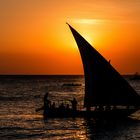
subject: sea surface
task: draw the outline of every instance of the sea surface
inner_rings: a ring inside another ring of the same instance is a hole
[[[79,105],[83,104],[84,90],[85,85],[83,76],[4,76],[0,78],[0,140],[46,140],[46,139],[51,140],[140,140],[140,121],[112,121],[107,122],[101,121],[98,122],[92,118],[91,119],[77,118],[51,118],[44,120],[42,115],[43,111],[36,112],[35,110],[43,105],[43,97],[46,92],[49,92],[49,99],[56,102],[58,105],[62,102],[66,102],[76,96]],[[140,95],[140,80],[129,80],[129,77],[125,77],[128,81],[137,92]],[[140,120],[140,111],[133,115],[139,120]],[[78,86],[73,86],[76,84]]]

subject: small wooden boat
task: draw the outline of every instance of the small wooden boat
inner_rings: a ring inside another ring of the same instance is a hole
[[[140,80],[140,76],[137,71],[130,79],[131,80]]]
[[[73,86],[71,87],[75,86],[73,87],[77,86],[75,87],[79,86],[82,86],[82,84],[74,83],[66,83],[61,86]]]
[[[123,109],[107,110],[103,110],[105,111],[101,110],[91,111],[81,110],[73,111],[72,109],[70,110],[61,110],[57,109],[48,111],[47,109],[46,113],[44,110],[44,116],[45,120],[47,118],[70,118],[68,117],[73,118],[89,118],[104,119],[123,119],[128,117],[128,116],[138,110],[135,108],[131,109]]]

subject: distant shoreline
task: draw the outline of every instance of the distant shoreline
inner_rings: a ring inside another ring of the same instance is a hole
[[[82,77],[84,77],[84,75],[23,75],[25,74],[21,75],[17,74],[19,75],[14,75],[8,74],[10,75],[0,75],[0,78],[42,78],[55,77],[79,77],[77,76]],[[135,76],[132,74],[124,74],[126,75],[121,75],[126,78],[129,77],[129,78]]]
[[[77,76],[81,77],[84,77],[84,75],[0,75],[0,78],[42,78],[55,77],[79,77]]]

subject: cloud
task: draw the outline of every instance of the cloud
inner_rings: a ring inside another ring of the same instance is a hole
[[[71,21],[75,23],[86,24],[99,24],[106,21],[103,19],[86,19],[82,18],[84,19],[71,19]]]

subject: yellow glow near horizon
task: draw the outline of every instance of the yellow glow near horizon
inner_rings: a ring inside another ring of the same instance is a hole
[[[98,19],[72,19],[72,22],[82,24],[88,24],[86,25],[90,24],[94,25],[95,24],[101,24],[99,23],[104,22],[104,20]]]

